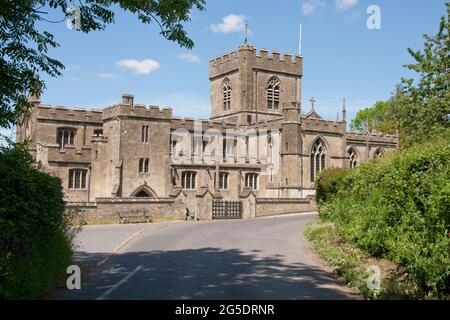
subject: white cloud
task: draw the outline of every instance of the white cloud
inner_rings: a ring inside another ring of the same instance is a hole
[[[189,62],[198,64],[202,62],[201,61],[200,58],[196,55],[192,53],[189,52],[179,55],[179,59]]]
[[[97,77],[101,79],[111,79],[118,78],[116,77],[118,76],[113,73],[97,73]]]
[[[308,15],[306,16],[313,15],[318,8],[322,8],[325,7],[325,2],[321,0],[309,0],[305,2],[303,2],[301,7],[303,15]]]
[[[336,0],[335,5],[336,3],[336,7],[340,10],[346,10],[351,8],[358,4],[358,0]]]
[[[160,68],[160,64],[156,61],[151,59],[146,59],[139,61],[140,60],[128,59],[125,59],[117,61],[117,65],[120,67],[124,68],[131,71],[135,74],[142,75],[147,75],[156,70]]]
[[[222,19],[222,23],[218,24],[212,24],[209,29],[215,33],[224,33],[226,34],[236,32],[241,32],[245,31],[245,24],[247,17],[244,15],[239,15],[231,14],[227,16],[226,16]]]
[[[80,69],[79,65],[71,64],[72,65],[67,66],[65,70],[67,71],[71,71]]]

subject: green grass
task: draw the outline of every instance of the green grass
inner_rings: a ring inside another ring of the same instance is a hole
[[[376,259],[370,256],[362,250],[347,242],[338,234],[333,223],[323,221],[319,219],[308,223],[304,232],[306,238],[312,242],[314,248],[320,255],[333,269],[338,276],[347,286],[359,289],[363,297],[367,299],[388,300],[396,300],[419,299],[434,298],[431,296],[426,296],[422,293],[411,279],[410,275],[405,272],[406,271],[386,259]],[[381,278],[381,288],[377,290],[372,290],[368,288],[366,283],[368,277],[367,268],[371,265],[375,265],[380,267],[382,271]]]

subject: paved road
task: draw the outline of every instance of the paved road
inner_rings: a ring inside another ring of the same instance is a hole
[[[336,283],[334,277],[323,269],[318,258],[312,252],[302,235],[305,223],[316,216],[312,214],[301,214],[274,218],[232,221],[192,222],[179,222],[131,225],[117,225],[85,227],[77,239],[79,245],[77,258],[82,268],[82,289],[63,292],[59,298],[66,299],[348,299],[354,297],[346,288]]]

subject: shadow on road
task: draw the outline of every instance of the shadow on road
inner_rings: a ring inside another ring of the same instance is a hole
[[[64,299],[96,299],[124,278],[139,266],[142,266],[140,270],[108,295],[107,299],[347,299],[352,298],[346,293],[342,292],[336,284],[335,279],[327,273],[316,267],[298,263],[294,264],[286,264],[280,256],[258,257],[256,252],[249,254],[236,249],[226,250],[211,248],[203,248],[190,250],[168,251],[132,252],[114,255],[101,269],[93,266],[103,258],[105,254],[95,254],[82,252],[77,253],[78,262],[82,267],[82,290],[65,291],[59,298]]]

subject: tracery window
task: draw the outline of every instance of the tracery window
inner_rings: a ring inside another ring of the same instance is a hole
[[[280,81],[277,77],[273,77],[269,79],[267,86],[267,105],[268,109],[279,109],[280,99]]]
[[[223,83],[222,89],[223,93],[223,110],[226,111],[231,110],[231,99],[232,89],[230,81],[227,79],[225,79]]]
[[[316,177],[317,173],[325,169],[326,167],[326,148],[324,143],[323,143],[322,139],[318,139],[313,145],[312,150],[311,148],[310,165],[310,170],[311,182],[314,182]]]

